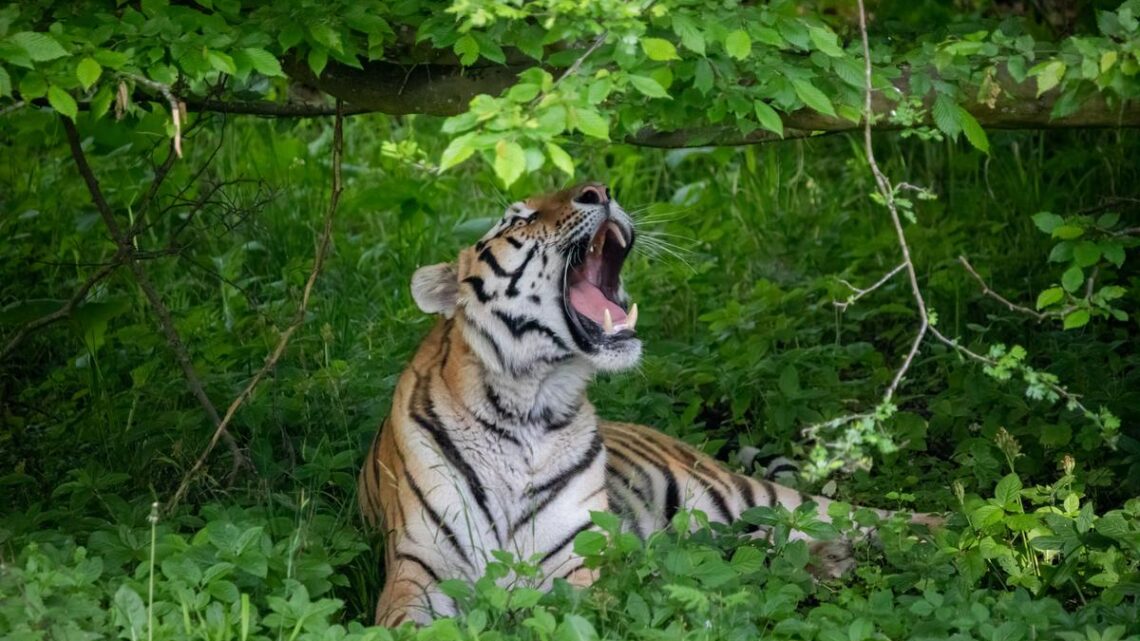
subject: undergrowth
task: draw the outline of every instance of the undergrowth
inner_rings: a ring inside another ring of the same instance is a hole
[[[1096,217],[1115,212],[1120,227],[1140,225],[1135,133],[993,134],[990,159],[961,145],[882,137],[878,154],[890,175],[932,188],[939,199],[914,203],[917,222],[908,226],[916,263],[943,332],[978,350],[1021,344],[1026,365],[1057,377],[1092,408],[1109,408],[1122,423],[1113,449],[1097,427],[1062,403],[1029,397],[1024,379],[998,380],[938,345],[925,348],[905,380],[885,429],[894,447],[821,487],[853,505],[947,512],[949,525],[935,533],[913,533],[901,522],[879,525],[876,541],[859,541],[854,576],[822,583],[810,579],[806,544],[785,538],[792,524],[826,538],[869,516],[839,510],[834,528],[801,513],[756,509],[745,520],[777,527],[768,543],[686,513],[645,543],[617,531],[612,516],[595,516],[605,534],[582,535],[575,544],[602,573],[593,589],[535,592],[531,560],[501,557],[477,585],[448,584],[465,613],[419,630],[366,629],[383,576],[381,541],[358,522],[354,478],[365,448],[386,412],[396,378],[430,323],[409,300],[408,279],[416,266],[451,258],[514,198],[559,186],[547,175],[526,176],[506,195],[480,170],[429,176],[383,143],[413,137],[428,149],[441,142],[419,130],[420,120],[359,117],[346,128],[345,188],[333,249],[304,324],[275,370],[238,414],[232,430],[252,462],[230,485],[222,452],[174,512],[159,509],[203,447],[211,427],[185,385],[142,296],[125,273],[109,278],[71,319],[32,336],[3,366],[0,399],[0,636],[16,639],[289,639],[362,638],[675,639],[1065,638],[1110,641],[1140,635],[1137,596],[1140,586],[1140,356],[1136,351],[1140,273],[1131,239],[1096,255],[1099,285],[1119,288],[1103,306],[1064,284],[1073,256],[1049,262],[1059,239],[1040,225],[1042,211],[1079,222],[1086,240],[1109,246],[1117,236]],[[836,137],[749,148],[660,152],[622,147],[572,149],[635,215],[645,239],[626,269],[627,287],[641,304],[646,356],[637,372],[601,378],[590,392],[601,416],[650,424],[730,462],[745,447],[802,460],[812,446],[801,437],[803,427],[871,406],[893,374],[914,330],[916,315],[900,279],[840,312],[834,304],[896,265],[893,229],[868,196],[873,186],[855,138]],[[211,398],[228,403],[260,365],[294,312],[327,196],[330,132],[324,123],[230,121],[192,130],[141,245],[156,252],[145,264],[171,309]],[[47,114],[5,134],[0,218],[0,337],[67,297],[113,251],[65,152],[57,122]],[[126,210],[147,184],[153,142],[141,133],[134,139],[91,139],[89,153],[108,193]],[[1044,308],[1084,304],[1091,318],[1069,331],[1060,316],[1039,321],[987,297],[957,260],[964,253],[996,292],[1029,308],[1051,289]]]

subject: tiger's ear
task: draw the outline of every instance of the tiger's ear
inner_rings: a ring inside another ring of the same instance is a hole
[[[420,309],[428,314],[435,314],[439,313],[449,318],[453,315],[457,301],[459,286],[458,277],[455,266],[450,263],[440,263],[419,268],[413,275],[411,286],[413,298]]]

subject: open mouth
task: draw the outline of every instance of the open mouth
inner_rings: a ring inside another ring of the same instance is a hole
[[[605,220],[593,235],[584,239],[572,247],[566,273],[564,305],[571,329],[580,343],[597,343],[608,340],[621,340],[633,338],[638,313],[636,304],[628,308],[619,300],[621,267],[631,248],[633,237],[612,220]]]

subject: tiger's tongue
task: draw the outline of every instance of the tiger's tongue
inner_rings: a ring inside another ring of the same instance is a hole
[[[586,316],[599,325],[603,325],[604,311],[608,309],[615,325],[626,322],[627,314],[620,306],[606,298],[599,288],[584,278],[570,286],[570,303],[575,310]]]

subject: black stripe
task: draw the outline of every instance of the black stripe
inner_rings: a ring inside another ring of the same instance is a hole
[[[506,408],[502,403],[501,397],[498,394],[490,385],[485,383],[484,388],[485,394],[492,407],[497,414],[502,417],[517,420],[518,414]]]
[[[576,536],[582,532],[592,527],[592,523],[589,521],[580,526],[565,538],[559,542],[557,546],[544,555],[540,562],[540,564],[544,563],[567,546],[571,544]]]
[[[517,317],[498,310],[493,310],[493,314],[500,319],[515,338],[520,338],[529,333],[537,333],[546,336],[559,348],[564,351],[569,351],[565,343],[559,338],[555,332],[535,319],[527,317]]]
[[[671,523],[680,506],[680,500],[678,487],[675,478],[671,472],[665,474],[666,482],[665,501],[664,512],[667,525]]]
[[[470,285],[480,303],[486,303],[495,298],[497,294],[493,293],[487,293],[484,288],[485,284],[482,278],[475,276],[470,276],[461,281]]]
[[[523,245],[522,242],[513,237],[506,237],[507,242],[517,249],[521,249]]]
[[[502,268],[492,253],[489,247],[481,251],[478,255],[479,260],[488,264],[496,276],[507,277],[511,275],[511,274]]]
[[[520,441],[513,435],[506,430],[476,415],[475,418],[478,423],[486,430],[497,436],[498,438],[508,440],[517,446],[521,446]]]
[[[403,552],[397,552],[396,557],[398,560],[402,560],[414,563],[418,565],[437,583],[441,581],[440,576],[423,560],[415,555]]]
[[[518,296],[519,292],[517,285],[525,271],[529,263],[533,258],[537,250],[538,246],[536,242],[531,248],[526,255],[521,265],[514,271],[512,275],[505,293],[508,298],[513,298]]]
[[[603,450],[601,437],[595,432],[594,438],[584,456],[575,464],[529,492],[531,496],[550,490],[555,493],[561,490],[573,477],[588,469]]]
[[[405,469],[405,479],[431,519],[439,530],[443,533],[445,538],[468,566],[474,567],[458,540],[453,531],[447,523],[443,521],[439,514],[426,499],[422,492],[409,473]]]
[[[736,486],[741,495],[744,500],[745,505],[744,509],[755,507],[756,503],[755,491],[750,482],[741,476],[734,475],[730,477]]]
[[[430,380],[418,376],[417,385],[413,392],[413,402],[418,395],[423,402],[423,410],[427,415],[426,417],[413,410],[412,415],[413,420],[431,435],[450,464],[463,475],[476,502],[494,533],[500,546],[504,544],[496,526],[496,520],[492,518],[487,502],[486,494],[481,481],[475,471],[462,455],[442,425],[432,403],[429,390]]]
[[[470,320],[466,315],[462,315],[463,321],[467,326],[472,328],[485,342],[489,344],[501,369],[506,367],[503,355],[497,341],[490,334],[490,333],[479,324]]]

